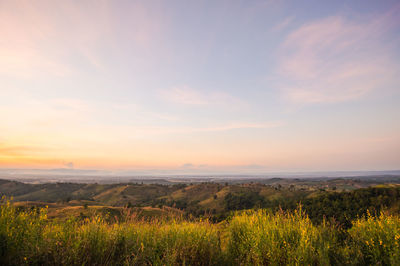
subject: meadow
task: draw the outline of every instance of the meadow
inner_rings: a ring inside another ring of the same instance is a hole
[[[81,219],[72,216],[66,220],[51,219],[47,217],[47,208],[19,209],[3,197],[0,209],[0,264],[5,265],[344,265],[400,265],[400,216],[382,213],[376,215],[368,214],[352,221],[352,227],[345,228],[332,221],[313,224],[301,207],[293,211],[285,211],[247,210],[234,213],[222,222],[214,223],[207,219],[197,218],[190,220],[178,217],[170,219],[155,218],[151,220],[139,219],[133,215],[111,221],[102,215]]]

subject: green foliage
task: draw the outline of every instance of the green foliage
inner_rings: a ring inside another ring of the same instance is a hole
[[[359,247],[353,253],[353,257],[356,258],[359,264],[370,265],[376,265],[380,264],[387,265],[400,265],[400,218],[397,216],[381,214],[376,217],[369,215],[365,218],[359,219],[353,222],[353,225],[349,232],[351,239],[350,245]]]
[[[227,194],[224,199],[225,203],[225,208],[227,211],[236,210],[240,210],[253,208],[254,206],[261,205],[263,201],[263,199],[258,193],[250,191],[251,192],[229,193]]]
[[[248,211],[233,217],[228,228],[229,234],[229,241],[228,250],[230,257],[234,259],[233,264],[270,265],[304,265],[329,264],[329,245],[336,243],[335,234],[325,234],[329,231],[325,226],[321,228],[314,227],[308,218],[301,210],[297,210],[293,213],[285,213],[282,211],[272,214],[262,210],[256,211]]]
[[[319,223],[326,217],[328,218],[333,217],[342,224],[347,227],[351,227],[351,221],[356,218],[365,215],[369,212],[373,214],[378,213],[385,207],[394,207],[400,203],[400,187],[371,187],[373,188],[360,189],[349,192],[335,193],[326,193],[319,196],[302,200],[302,205],[314,222]]]
[[[25,211],[19,212],[8,202],[1,206],[0,229],[0,265],[21,265],[25,264],[38,265],[120,265],[124,264],[141,265],[181,265],[185,264],[194,265],[210,265],[219,264],[223,261],[219,233],[214,226],[207,221],[202,221],[195,223],[173,221],[168,223],[161,221],[146,222],[135,220],[124,223],[108,223],[100,216],[81,221],[72,218],[62,223],[46,219],[46,208],[39,211]]]
[[[214,224],[205,219],[190,222],[182,220],[156,220],[148,221],[133,219],[121,222],[111,222],[101,216],[80,219],[74,218],[62,221],[48,219],[46,213],[48,208],[18,209],[4,199],[0,207],[0,264],[5,265],[220,265],[394,265],[400,265],[400,217],[381,213],[379,216],[368,215],[353,222],[352,228],[346,229],[324,222],[315,226],[301,208],[291,212],[279,211],[274,213],[263,210],[250,210],[235,214],[228,220],[220,224]]]

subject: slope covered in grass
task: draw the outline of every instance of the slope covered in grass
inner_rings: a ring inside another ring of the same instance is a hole
[[[101,216],[79,220],[71,218],[63,222],[47,219],[47,208],[20,211],[7,201],[0,206],[0,264],[5,265],[118,265],[333,265],[341,264],[356,265],[400,265],[400,217],[383,214],[376,216],[370,215],[353,221],[353,226],[347,230],[325,223],[314,225],[302,210],[271,213],[264,210],[237,212],[231,219],[215,225],[207,220],[187,221],[180,219],[147,221],[132,219],[117,223],[108,221]]]

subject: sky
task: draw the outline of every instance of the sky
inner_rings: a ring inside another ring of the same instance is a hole
[[[319,1],[258,0],[250,1],[73,1],[32,1],[0,0],[0,168],[35,169],[101,169],[113,171],[129,171],[183,173],[262,173],[286,171],[394,170],[400,167],[400,1],[371,1],[367,0]]]

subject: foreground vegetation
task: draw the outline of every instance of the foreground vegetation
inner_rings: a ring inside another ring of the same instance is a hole
[[[369,214],[353,221],[351,228],[345,229],[333,223],[313,224],[301,208],[291,212],[280,211],[252,210],[237,212],[224,222],[216,223],[200,219],[189,221],[182,219],[156,219],[149,221],[128,217],[112,222],[106,217],[98,216],[83,219],[71,218],[65,221],[47,218],[47,208],[36,208],[21,210],[4,200],[0,208],[0,264],[5,265],[115,265],[247,265],[336,265],[340,264],[361,265],[400,265],[400,219],[397,215],[381,214],[377,216]]]

